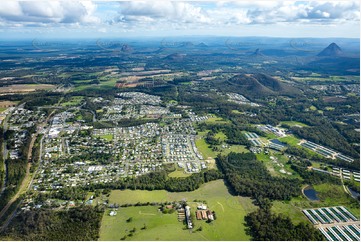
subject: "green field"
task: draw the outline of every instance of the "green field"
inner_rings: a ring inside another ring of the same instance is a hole
[[[231,112],[235,114],[243,114],[243,112],[241,112],[238,110],[232,110]]]
[[[286,124],[290,126],[298,126],[305,127],[309,127],[308,125],[301,122],[295,121],[283,121],[279,123],[282,124]]]
[[[83,101],[84,97],[80,96],[73,96],[69,101],[61,103],[61,106],[67,107],[72,106],[76,106],[81,105],[79,104]]]
[[[225,124],[229,123],[229,121],[219,117],[214,116],[209,118],[205,121],[208,124]]]
[[[168,174],[169,177],[187,177],[191,175],[190,173],[185,173],[184,170],[177,170]]]
[[[113,135],[112,134],[109,134],[105,135],[96,135],[96,137],[99,137],[106,140],[107,141],[112,141],[113,139]]]
[[[278,138],[278,140],[284,143],[286,143],[291,146],[296,146],[300,141],[300,140],[296,138],[296,137],[292,135],[288,135],[288,136],[280,138]]]
[[[227,155],[231,152],[242,153],[247,153],[250,151],[245,147],[247,146],[241,145],[230,145],[230,147],[229,148],[225,148],[221,153],[223,155]]]
[[[204,158],[207,159],[209,157],[213,157],[213,158],[217,156],[217,152],[212,151],[212,150],[203,138],[199,138],[201,139],[197,139],[195,143],[197,148]]]
[[[2,112],[8,109],[6,108],[0,107],[0,112]]]
[[[279,214],[281,214],[289,216],[293,223],[296,224],[300,223],[301,222],[308,222],[308,220],[304,214],[302,212],[302,208],[297,207],[291,203],[287,201],[275,201],[274,200],[273,205],[271,210],[276,213]]]
[[[225,141],[227,138],[227,136],[222,132],[218,132],[215,136],[215,138],[220,140],[221,141]]]
[[[198,190],[191,192],[187,192],[173,193],[165,191],[141,191],[137,190],[133,191],[129,190],[120,191],[118,190],[112,191],[108,202],[122,204],[127,203],[150,202],[180,201],[185,199],[191,207],[193,213],[197,204],[194,200],[206,200],[208,207],[216,212],[217,219],[209,224],[204,221],[194,220],[195,230],[202,226],[202,231],[195,231],[191,234],[189,230],[184,229],[186,226],[177,220],[177,213],[169,214],[163,214],[158,211],[158,207],[150,206],[119,208],[116,216],[110,217],[108,209],[104,214],[100,231],[100,240],[119,240],[131,230],[135,227],[136,231],[133,236],[125,238],[128,240],[248,240],[251,238],[245,233],[244,220],[244,216],[248,213],[256,209],[250,198],[230,195],[222,179],[202,185]],[[132,221],[128,223],[125,221],[132,216]],[[143,231],[142,228],[145,224],[147,228]]]

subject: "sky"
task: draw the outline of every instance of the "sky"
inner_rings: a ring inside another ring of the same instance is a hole
[[[264,1],[171,1],[167,0],[155,1],[130,1],[50,0],[22,0],[0,0],[0,39],[13,38],[107,38],[135,37],[194,36],[257,36],[280,37],[333,37],[360,38],[360,5],[358,0],[324,1],[276,1],[272,0]]]

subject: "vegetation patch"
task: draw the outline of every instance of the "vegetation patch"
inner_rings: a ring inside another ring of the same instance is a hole
[[[63,211],[55,211],[42,209],[24,212],[22,212],[16,217],[14,219],[7,229],[0,234],[0,238],[8,240],[36,240],[40,241],[63,240],[98,240],[99,235],[100,222],[104,211],[97,207],[85,206],[87,207],[78,207]]]

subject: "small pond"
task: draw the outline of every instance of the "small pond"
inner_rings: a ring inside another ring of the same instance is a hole
[[[348,188],[351,193],[353,198],[356,198],[360,196],[360,193],[354,190],[349,187]]]
[[[319,201],[319,198],[317,197],[317,193],[312,186],[307,186],[304,190],[304,194],[309,200],[314,201]]]

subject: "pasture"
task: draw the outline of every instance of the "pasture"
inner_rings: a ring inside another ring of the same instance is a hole
[[[0,93],[22,93],[33,92],[37,90],[49,90],[55,88],[55,85],[47,84],[15,84],[17,85],[13,85],[5,86],[0,89]]]
[[[104,213],[100,233],[100,240],[119,240],[126,235],[129,235],[129,231],[136,227],[136,232],[124,239],[129,240],[249,240],[250,238],[245,232],[244,219],[245,215],[256,209],[250,198],[236,196],[232,196],[228,191],[223,180],[216,180],[203,185],[196,191],[188,192],[171,193],[163,190],[157,191],[123,190],[125,191],[116,190],[112,191],[108,202],[122,204],[129,203],[133,204],[139,202],[156,202],[177,201],[186,200],[191,208],[193,214],[198,203],[194,200],[205,200],[209,208],[216,212],[217,219],[211,223],[207,223],[202,220],[194,220],[194,226],[193,233],[186,229],[184,223],[177,221],[177,212],[170,214],[164,214],[158,211],[158,206],[147,206],[119,208],[117,215],[113,217],[109,216],[109,209]],[[133,217],[131,222],[125,222],[129,217]],[[195,231],[201,226],[203,231]],[[146,224],[146,229],[141,228]]]

